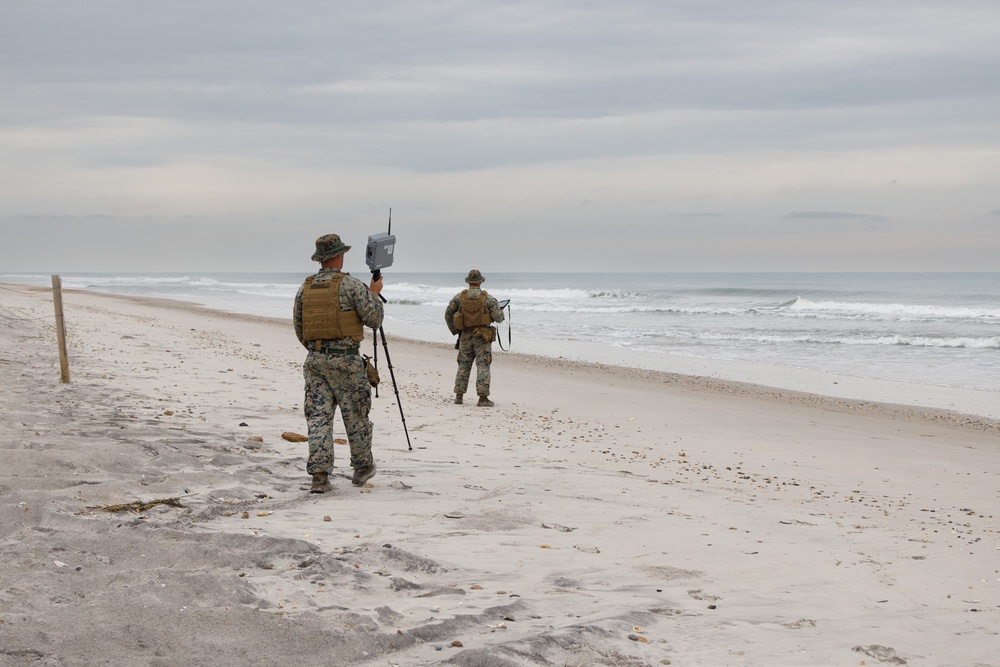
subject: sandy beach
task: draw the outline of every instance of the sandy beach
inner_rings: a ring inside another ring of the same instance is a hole
[[[232,315],[179,303],[67,291],[64,296],[72,382],[62,385],[50,291],[11,285],[0,291],[0,665],[457,665],[461,666],[1000,665],[1000,421],[975,414],[814,394],[745,383],[495,352],[491,409],[451,403],[456,354],[450,345],[410,342],[386,330],[411,450],[381,346],[379,398],[373,398],[375,476],[363,489],[351,486],[346,439],[330,494],[308,494],[304,444],[282,436],[303,433],[301,364],[304,356],[288,321]]]

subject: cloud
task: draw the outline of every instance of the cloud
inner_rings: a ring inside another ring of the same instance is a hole
[[[436,242],[416,247],[409,270],[433,269],[465,248],[487,253],[497,228],[573,241],[572,251],[559,259],[572,269],[607,258],[607,229],[644,239],[653,258],[676,249],[674,264],[757,262],[771,270],[794,260],[793,243],[822,247],[836,266],[861,234],[879,224],[887,253],[911,240],[918,250],[893,262],[968,262],[968,248],[934,254],[957,228],[978,252],[999,251],[981,213],[993,207],[1000,160],[1000,47],[995,37],[1000,5],[978,0],[772,0],[765,3],[638,0],[584,4],[572,0],[330,3],[210,0],[142,5],[126,0],[0,2],[0,51],[4,56],[4,104],[0,106],[0,222],[23,242],[0,245],[0,266],[50,258],[41,232],[28,231],[29,217],[76,216],[57,225],[79,243],[74,260],[100,267],[132,257],[135,244],[159,248],[161,271],[178,264],[239,267],[233,246],[263,269],[297,255],[296,234],[309,241],[333,227],[363,238],[391,204],[402,226]],[[501,259],[530,268],[543,258],[529,242]],[[872,269],[879,269],[878,243],[866,237]],[[844,251],[824,236],[831,229],[842,236]],[[184,223],[186,214],[207,222],[202,229]],[[793,224],[787,220],[844,223],[840,225]],[[767,249],[782,246],[785,252],[769,259]]]
[[[792,219],[821,220],[841,220],[871,222],[884,222],[888,220],[883,216],[864,213],[845,212],[835,211],[799,211],[788,213],[785,217]]]

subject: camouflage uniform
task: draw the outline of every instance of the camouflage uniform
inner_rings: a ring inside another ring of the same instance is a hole
[[[336,407],[340,406],[350,449],[351,465],[355,470],[373,465],[371,450],[372,438],[372,423],[368,418],[371,405],[371,388],[366,373],[366,361],[359,353],[359,343],[349,337],[323,341],[318,351],[315,341],[306,341],[303,336],[302,312],[304,284],[296,294],[293,312],[293,322],[298,340],[309,350],[303,368],[305,383],[304,411],[308,426],[309,452],[307,470],[308,474],[330,473],[334,464],[334,447],[332,429]],[[382,325],[383,307],[377,296],[372,294],[361,281],[345,273],[339,288],[339,304],[342,311],[355,310],[365,326],[376,329]],[[328,282],[341,271],[324,267],[315,276],[314,283]]]
[[[461,306],[462,292],[454,296],[445,310],[445,320],[452,334],[459,334],[458,353],[458,368],[455,381],[454,392],[457,396],[464,394],[468,388],[473,362],[476,366],[476,393],[481,397],[488,397],[490,393],[492,353],[491,349],[494,330],[490,327],[481,327],[491,331],[488,340],[472,331],[462,332],[455,328],[452,318]],[[486,297],[486,307],[493,322],[504,322],[504,313],[497,300],[491,294]],[[478,270],[471,270],[466,282],[481,282],[486,280]],[[471,286],[468,290],[470,296],[475,297],[482,291],[479,287]]]

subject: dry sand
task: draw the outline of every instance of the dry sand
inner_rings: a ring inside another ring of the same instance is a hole
[[[389,349],[413,449],[408,448],[382,348],[382,386],[373,408],[378,475],[362,489],[350,485],[345,443],[329,495],[308,494],[304,443],[286,442],[283,432],[304,433],[300,348],[287,321],[228,315],[180,304],[65,292],[72,383],[61,384],[50,293],[8,285],[0,293],[0,665],[450,665],[500,667],[523,665],[1000,665],[1000,428],[995,420],[949,412],[838,399],[715,380],[495,353],[492,409],[450,403],[455,350],[391,337]],[[111,512],[108,505],[171,500],[140,511]]]

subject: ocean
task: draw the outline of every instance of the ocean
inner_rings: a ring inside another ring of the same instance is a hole
[[[487,273],[486,289],[499,299],[509,299],[508,320],[500,326],[500,342],[511,351],[659,370],[717,369],[707,374],[725,376],[725,368],[761,367],[779,371],[792,369],[921,385],[995,392],[1000,406],[1000,273]],[[184,300],[220,310],[290,319],[292,299],[306,273],[62,273],[63,288]],[[386,319],[383,326],[387,335],[445,343],[453,342],[442,317],[449,299],[464,287],[464,273],[397,273],[385,272]],[[0,282],[51,286],[50,274],[0,273]],[[367,281],[368,271],[355,271],[355,275]]]

